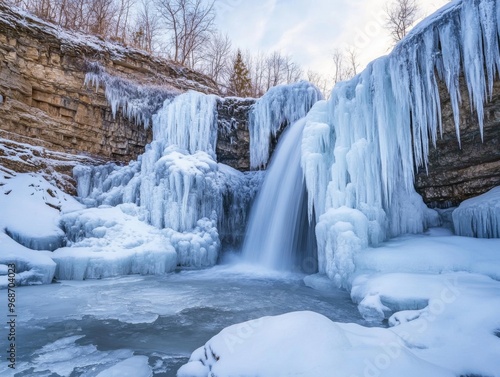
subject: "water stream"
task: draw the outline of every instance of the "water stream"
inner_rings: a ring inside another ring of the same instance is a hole
[[[283,134],[271,160],[263,185],[252,208],[243,248],[243,259],[247,262],[259,265],[270,269],[281,270],[300,270],[310,273],[316,272],[316,247],[314,233],[314,224],[308,224],[307,207],[307,193],[304,181],[304,177],[300,162],[301,156],[302,133],[305,125],[305,120],[301,119],[288,128]]]

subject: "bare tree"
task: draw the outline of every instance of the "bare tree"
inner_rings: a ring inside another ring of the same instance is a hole
[[[136,19],[131,29],[131,43],[134,47],[142,49],[150,53],[156,51],[157,40],[160,29],[160,20],[158,14],[153,6],[153,0],[140,0],[140,7],[138,11]]]
[[[212,35],[212,36],[201,53],[202,66],[201,69],[204,73],[211,77],[216,83],[222,83],[225,78],[228,79],[231,63],[234,59],[231,59],[231,41],[228,35],[224,35],[217,32]]]
[[[347,48],[348,49],[342,50],[337,48],[334,51],[332,56],[334,65],[333,70],[333,82],[334,84],[338,82],[347,80],[351,78],[356,75],[359,67],[357,60],[357,55],[356,50]]]
[[[135,6],[136,0],[118,0],[117,9],[117,19],[116,17],[114,36],[115,38],[119,38],[124,42],[127,38],[127,34],[129,18],[131,9]],[[144,5],[141,10],[143,13],[144,9]]]
[[[353,47],[348,47],[345,51],[347,62],[348,68],[351,72],[352,76],[353,76],[357,75],[359,67],[357,50]]]
[[[404,38],[418,18],[419,8],[416,0],[395,0],[391,3],[386,5],[386,27],[390,33],[391,37],[395,43],[399,42],[403,38]]]
[[[157,8],[163,19],[165,29],[171,33],[172,60],[191,67],[195,64],[195,53],[200,50],[201,46],[209,40],[210,34],[214,31],[215,13],[214,5],[215,0],[207,2],[202,0],[156,0]]]
[[[312,70],[308,70],[307,73],[307,80],[311,83],[315,85],[323,94],[325,98],[329,98],[329,93],[333,87],[333,83],[323,75],[317,72]]]
[[[88,32],[105,37],[109,36],[112,29],[113,19],[117,12],[117,8],[113,0],[91,0],[88,9],[89,9],[88,16]]]

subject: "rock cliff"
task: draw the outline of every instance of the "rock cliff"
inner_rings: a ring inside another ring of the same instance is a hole
[[[111,74],[137,81],[143,84],[168,86],[182,91],[192,89],[208,93],[218,93],[217,85],[206,76],[162,59],[152,57],[143,52],[109,43],[98,38],[64,30],[0,3],[0,135],[2,146],[8,141],[43,147],[55,156],[54,151],[88,156],[97,161],[105,160],[128,162],[143,153],[145,145],[151,140],[151,131],[129,121],[119,113],[114,117],[102,89],[98,91],[83,84],[88,61],[97,62]],[[8,168],[15,168],[3,151],[13,146],[0,149],[3,164]]]
[[[494,95],[485,105],[484,137],[482,141],[478,123],[477,114],[471,111],[470,101],[466,86],[462,81],[461,90],[462,105],[460,111],[460,144],[457,140],[451,104],[449,98],[445,93],[444,86],[440,89],[441,97],[443,128],[443,137],[437,140],[436,147],[430,150],[428,172],[421,168],[416,177],[416,188],[428,205],[443,208],[457,205],[464,200],[484,193],[496,186],[500,186],[500,83],[498,80],[494,86]]]

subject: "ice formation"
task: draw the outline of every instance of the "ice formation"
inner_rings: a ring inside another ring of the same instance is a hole
[[[419,166],[427,167],[428,151],[442,132],[440,102],[438,81],[444,81],[452,102],[458,141],[460,136],[458,127],[460,98],[459,79],[463,72],[473,107],[477,112],[480,129],[482,133],[484,100],[492,93],[493,81],[499,72],[500,62],[498,29],[500,13],[496,1],[463,0],[450,3],[418,26],[388,55],[373,62],[361,73],[349,81],[337,84],[329,101],[317,103],[307,116],[302,149],[302,161],[309,197],[309,217],[316,213],[320,269],[345,287],[353,268],[353,255],[368,244],[375,245],[387,238],[401,234],[422,232],[425,227],[438,221],[437,214],[427,209],[413,187],[415,169]]]
[[[106,207],[92,208],[69,213],[61,217],[61,225],[68,238],[68,246],[56,250],[51,257],[57,264],[55,277],[64,280],[76,280],[93,279],[132,274],[162,274],[173,271],[177,265],[177,255],[169,240],[161,231],[142,221],[144,217],[143,211],[133,204],[123,204],[116,207]]]
[[[485,238],[500,238],[500,187],[496,187],[483,195],[467,200],[460,204],[458,208],[454,210],[452,215],[454,227],[456,234],[461,236]]]
[[[125,116],[136,123],[149,127],[153,116],[163,104],[165,100],[172,99],[180,93],[173,89],[167,89],[160,87],[139,85],[129,80],[115,76],[109,75],[99,63],[93,62],[87,64],[87,72],[85,78],[85,85],[93,85],[97,91],[102,84],[105,89],[105,95],[111,106],[113,116],[116,117],[117,112],[121,108]]]
[[[241,173],[227,166],[216,163],[217,123],[217,97],[191,91],[165,101],[163,106],[153,117],[153,142],[147,146],[146,151],[139,159],[123,167],[112,164],[97,167],[79,166],[74,169],[79,197],[87,206],[114,205],[125,203],[137,204],[144,212],[146,221],[159,229],[165,229],[165,233],[178,253],[178,265],[185,267],[208,267],[216,263],[221,245],[220,237],[231,243],[241,240],[251,202],[260,184],[259,173]]]
[[[262,97],[256,102],[251,111],[249,119],[250,141],[250,162],[251,168],[256,169],[266,165],[270,155],[270,145],[272,137],[276,137],[279,131],[283,129],[284,125],[290,125],[306,115],[311,108],[313,104],[322,98],[321,92],[313,85],[305,81],[302,81],[298,83],[290,85],[280,85],[272,88]]]

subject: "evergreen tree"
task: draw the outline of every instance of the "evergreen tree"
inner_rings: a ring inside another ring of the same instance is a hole
[[[230,77],[229,86],[229,90],[230,94],[241,97],[250,97],[252,92],[250,74],[248,69],[243,61],[240,49],[238,50],[235,58],[232,72]]]

